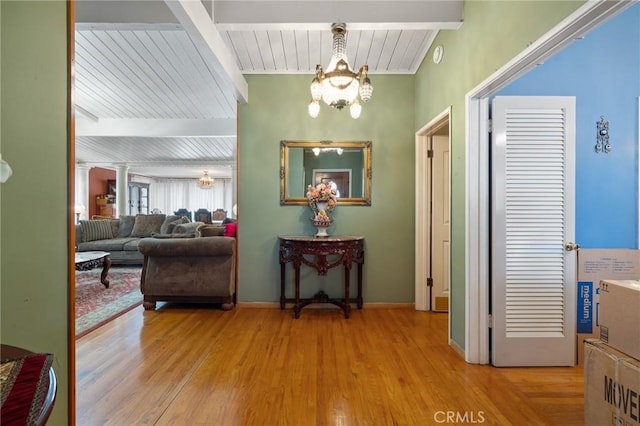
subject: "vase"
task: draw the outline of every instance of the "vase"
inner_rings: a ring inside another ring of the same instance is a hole
[[[318,211],[323,211],[327,212],[328,205],[328,201],[316,201],[316,207]]]
[[[328,237],[329,235],[327,232],[328,227],[332,224],[330,223],[326,223],[314,222],[314,226],[316,227],[317,231],[315,235],[317,237]]]

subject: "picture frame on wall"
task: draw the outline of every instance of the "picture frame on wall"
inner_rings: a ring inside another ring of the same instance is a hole
[[[329,184],[332,182],[336,184],[338,195],[340,197],[349,198],[351,191],[351,171],[348,169],[313,169],[313,177],[314,185],[322,183]]]

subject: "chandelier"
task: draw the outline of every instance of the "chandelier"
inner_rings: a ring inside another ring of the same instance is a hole
[[[315,147],[311,149],[315,156],[319,156],[321,152],[322,153],[335,151],[338,155],[342,155],[343,151],[343,148],[323,148]]]
[[[214,186],[215,180],[208,175],[208,171],[204,171],[204,172],[203,176],[198,179],[197,184],[199,188],[204,189],[210,189]]]
[[[367,75],[369,66],[364,65],[360,68],[357,74],[352,71],[348,62],[346,54],[346,23],[333,23],[332,28],[333,40],[332,57],[325,72],[320,64],[316,66],[316,74],[310,86],[312,100],[308,107],[309,114],[313,119],[318,116],[320,109],[319,101],[322,99],[326,104],[340,110],[348,104],[352,118],[357,119],[360,115],[362,108],[358,99],[358,94],[362,102],[366,102],[371,98],[373,87]]]

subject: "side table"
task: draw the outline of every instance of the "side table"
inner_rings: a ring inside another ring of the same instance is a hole
[[[279,236],[279,258],[281,273],[281,285],[280,308],[285,309],[286,303],[295,303],[293,308],[295,319],[299,318],[301,309],[308,304],[317,303],[330,303],[343,308],[345,318],[349,318],[351,306],[350,291],[350,271],[354,262],[357,266],[357,296],[355,300],[358,309],[362,309],[363,305],[362,288],[362,272],[364,261],[364,236],[333,236],[320,238],[307,236]],[[329,298],[323,291],[318,292],[311,298],[300,298],[300,268],[303,264],[314,268],[320,276],[326,275],[328,270],[342,265],[344,269],[344,298]],[[286,298],[285,291],[285,269],[286,263],[292,263],[294,271],[295,298]]]
[[[54,356],[50,354],[37,354],[25,349],[9,345],[1,344],[0,349],[0,357],[2,361],[2,407],[1,412],[2,424],[27,424],[41,426],[45,425],[53,409],[57,390],[57,383],[55,373],[52,366]]]
[[[75,252],[75,270],[80,271],[87,271],[95,268],[102,267],[102,270],[100,280],[103,285],[107,288],[109,288],[109,281],[107,278],[108,271],[111,265],[110,254],[109,252],[97,251],[92,251],[88,252]]]

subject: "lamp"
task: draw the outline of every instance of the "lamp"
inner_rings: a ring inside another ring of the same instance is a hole
[[[308,107],[309,114],[313,119],[318,116],[320,109],[319,102],[321,98],[327,105],[341,110],[345,106],[349,105],[352,118],[357,119],[360,115],[362,108],[358,99],[358,94],[362,102],[367,102],[371,97],[373,89],[371,82],[367,75],[369,66],[364,65],[360,68],[357,74],[352,71],[348,62],[346,54],[346,23],[335,23],[331,26],[333,37],[333,46],[331,60],[325,72],[320,64],[316,66],[316,75],[313,80],[310,87],[312,99]]]
[[[214,186],[215,180],[208,175],[208,171],[204,171],[204,172],[203,176],[198,179],[197,184],[199,188],[204,189],[210,189]]]
[[[74,209],[76,217],[76,224],[78,224],[80,220],[80,215],[85,212],[85,206],[83,205],[78,205],[75,205]]]

